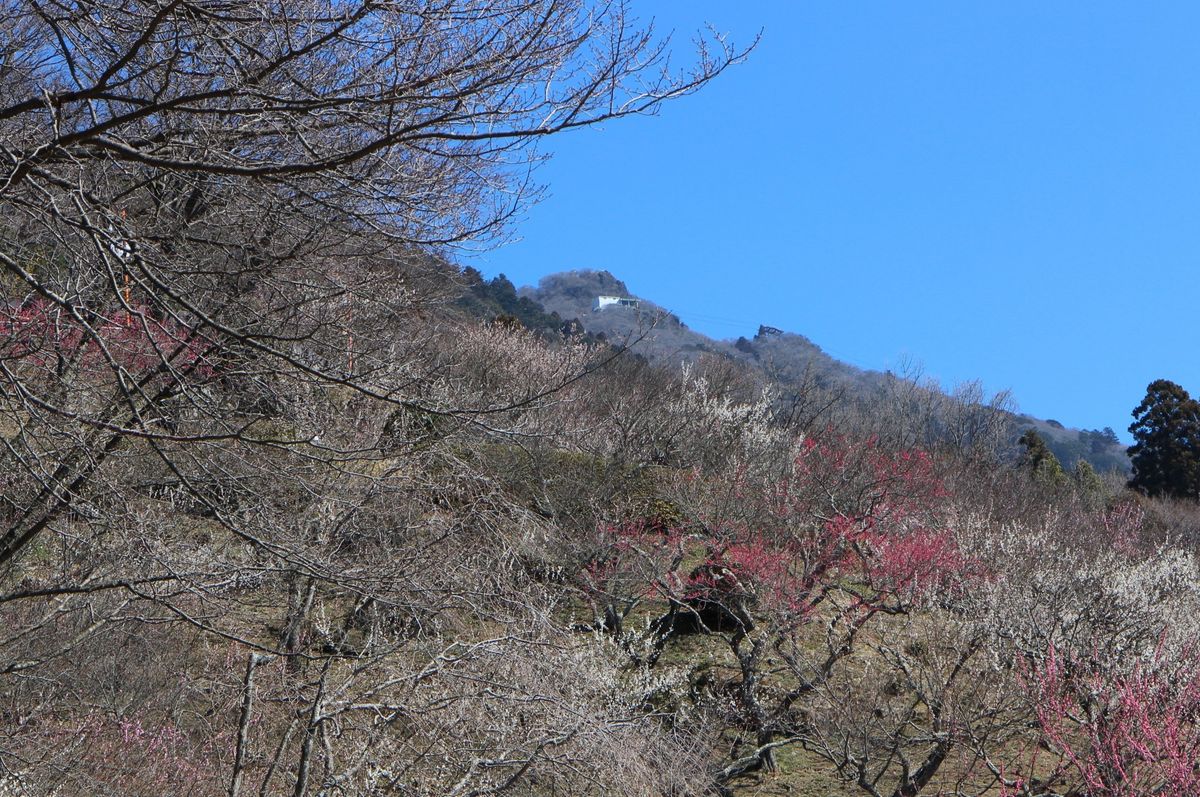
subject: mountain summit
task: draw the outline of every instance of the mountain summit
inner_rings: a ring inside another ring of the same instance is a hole
[[[631,293],[626,283],[607,270],[576,270],[551,274],[541,279],[536,287],[526,286],[518,291],[521,298],[539,303],[546,312],[567,319],[578,319],[589,333],[600,335],[615,344],[626,345],[654,362],[693,361],[705,355],[727,358],[758,373],[763,380],[790,390],[815,388],[865,407],[874,404],[880,395],[893,389],[899,377],[887,372],[866,369],[835,359],[803,335],[763,325],[752,339],[717,340],[687,327],[680,317],[654,301]],[[1024,430],[1035,429],[1060,461],[1069,466],[1082,458],[1101,471],[1111,470],[1128,471],[1129,464],[1125,449],[1111,430],[1084,430],[1069,428],[1054,420],[1044,420],[1020,413],[1005,411],[1012,428],[1013,445]],[[977,385],[958,396],[945,394],[937,385],[923,382],[913,388],[934,393],[950,401],[979,401]],[[612,304],[596,309],[599,296],[636,300],[636,307]]]

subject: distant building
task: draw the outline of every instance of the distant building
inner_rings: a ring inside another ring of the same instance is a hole
[[[609,306],[618,306],[629,307],[637,309],[640,305],[638,300],[624,297],[599,295],[595,300],[593,304],[593,312],[601,310]]]

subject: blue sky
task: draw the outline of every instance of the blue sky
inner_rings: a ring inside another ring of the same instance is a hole
[[[514,229],[518,241],[463,262],[526,285],[555,270],[605,268],[626,281],[632,292],[669,307],[694,328],[716,337],[751,336],[761,322],[804,334],[837,358],[871,369],[895,368],[910,358],[945,384],[980,378],[989,389],[1010,388],[1023,411],[1086,428],[1113,427],[1122,436],[1150,380],[1167,377],[1200,394],[1197,308],[1200,290],[1200,3],[777,2],[634,3],[639,14],[674,32],[681,57],[693,32],[707,20],[739,42],[764,34],[752,58],[694,96],[669,104],[658,117],[626,120],[545,142],[554,159],[536,174],[549,190]]]

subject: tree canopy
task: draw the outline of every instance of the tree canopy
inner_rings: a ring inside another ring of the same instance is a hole
[[[1183,387],[1169,380],[1161,379],[1150,383],[1144,400],[1133,410],[1134,422],[1129,428],[1136,442],[1129,450],[1132,462],[1132,476],[1128,482],[1131,487],[1151,496],[1161,496],[1195,498],[1200,492],[1200,403],[1193,399]]]
[[[1061,486],[1066,483],[1065,472],[1060,462],[1037,431],[1031,428],[1025,431],[1018,441],[1025,449],[1022,459],[1022,463],[1033,475],[1039,481],[1049,486]]]

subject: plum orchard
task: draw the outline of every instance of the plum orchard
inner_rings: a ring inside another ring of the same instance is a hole
[[[1149,794],[1177,797],[1196,794],[1200,787],[1200,726],[1200,662],[1191,646],[1175,659],[1158,649],[1155,655],[1122,671],[1106,673],[1086,658],[1060,654],[1052,649],[1027,678],[1035,699],[1033,706],[1044,744],[1058,756],[1041,755],[1044,769],[1040,774],[1042,783],[1077,782],[1079,793],[1101,797],[1135,797]],[[1029,782],[1021,778],[1005,783],[1005,794],[1030,794]],[[1029,751],[1030,770],[1036,771],[1037,751]]]
[[[831,763],[841,778],[869,795],[1134,795],[1194,793],[1200,774],[1195,765],[1200,735],[1194,648],[1164,638],[1172,614],[1154,614],[1166,605],[1185,612],[1198,596],[1195,560],[1169,548],[1147,548],[1139,542],[1147,518],[1127,505],[1072,519],[1092,537],[1086,546],[1070,541],[1066,528],[1048,529],[1040,552],[1031,530],[963,515],[961,497],[949,494],[930,456],[918,450],[885,451],[874,441],[826,435],[802,439],[782,477],[762,479],[735,465],[726,479],[714,479],[696,470],[677,481],[674,499],[693,514],[666,524],[660,515],[604,527],[577,582],[595,618],[589,629],[612,634],[638,668],[669,670],[679,664],[673,645],[720,666],[695,670],[675,697],[705,715],[731,747],[714,780],[723,788],[754,772],[774,769],[779,751],[796,746]],[[696,654],[695,634],[710,653]],[[1088,544],[1109,551],[1101,559]]]
[[[514,567],[522,535],[542,523],[470,455],[566,427],[550,412],[563,391],[615,355],[582,347],[561,348],[447,319],[439,307],[455,295],[445,248],[503,239],[508,221],[538,194],[530,179],[542,137],[644,112],[698,89],[744,55],[715,34],[700,35],[691,59],[672,61],[670,44],[618,3],[550,2],[156,2],[0,0],[0,792],[23,794],[483,794],[530,787],[571,795],[686,791],[704,766],[671,771],[662,761],[691,761],[696,750],[624,704],[603,651],[571,645],[548,619],[553,598]],[[607,763],[616,749],[643,751],[617,773]]]
[[[79,497],[7,566],[0,599],[5,787],[32,794],[295,793],[701,794],[734,792],[757,777],[783,778],[824,765],[846,790],[878,797],[1187,794],[1196,732],[1192,649],[1200,603],[1196,563],[1152,500],[1048,499],[1025,471],[892,445],[853,432],[854,416],[835,416],[847,431],[798,434],[774,413],[780,405],[711,362],[680,374],[621,359],[594,370],[612,352],[569,341],[552,345],[515,329],[412,318],[394,342],[416,386],[399,408],[346,388],[256,395],[253,358],[208,354],[205,338],[134,303],[119,313],[65,313],[33,300],[9,311],[5,367],[79,412],[123,389],[134,369],[196,404],[164,402],[142,436],[132,427],[89,474],[96,489]],[[73,420],[27,402],[5,417],[7,455],[50,454],[80,443]],[[5,471],[6,517],[38,503],[54,480]],[[198,437],[205,400],[253,418],[238,435]],[[114,345],[99,347],[86,330],[100,329]],[[432,411],[450,405],[477,408],[474,414]]]
[[[857,446],[838,436],[822,441],[809,437],[798,446],[788,473],[770,482],[757,483],[744,471],[722,487],[693,474],[679,485],[693,506],[706,506],[694,524],[663,529],[660,524],[628,524],[606,530],[600,553],[580,578],[593,605],[604,605],[600,627],[613,629],[636,657],[639,644],[647,649],[643,659],[653,664],[673,638],[690,633],[718,634],[728,647],[737,672],[723,687],[727,717],[748,734],[750,750],[722,769],[717,780],[724,783],[755,769],[774,767],[774,751],[781,746],[818,741],[803,706],[813,693],[825,687],[843,659],[854,654],[876,618],[910,613],[937,600],[945,600],[987,578],[982,564],[960,550],[946,524],[946,493],[935,475],[930,457],[922,451],[887,452],[871,439]],[[665,614],[653,620],[643,640],[612,618],[625,618],[641,600],[668,605]],[[935,772],[946,751],[936,748],[920,766],[903,774],[904,786],[920,790]]]
[[[493,240],[527,200],[540,137],[656,108],[702,86],[743,55],[716,35],[703,38],[689,68],[670,69],[667,44],[619,4],[568,2],[39,2],[0,0],[0,792],[21,795],[697,795],[728,792],[805,752],[853,790],[876,797],[1187,794],[1195,730],[1192,653],[1200,604],[1195,558],[1182,542],[1191,520],[1148,498],[1136,510],[1039,491],[993,456],[1005,418],[971,392],[955,403],[895,382],[871,418],[819,388],[776,396],[720,357],[666,370],[576,339],[553,341],[452,315],[456,286],[439,250],[456,243]]]

